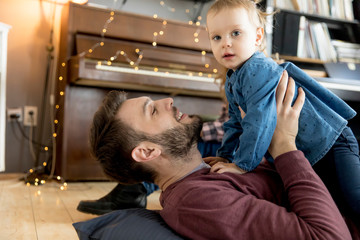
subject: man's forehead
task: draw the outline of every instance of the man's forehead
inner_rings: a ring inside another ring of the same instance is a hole
[[[146,109],[148,105],[152,100],[148,97],[144,96],[143,97],[131,98],[127,100],[123,103],[118,111],[117,116],[119,118],[126,122],[130,123],[136,118],[140,117],[145,116],[146,112]]]

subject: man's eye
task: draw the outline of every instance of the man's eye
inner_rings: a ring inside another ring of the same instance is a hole
[[[239,36],[240,35],[240,31],[234,31],[233,33],[232,31],[232,36]]]
[[[214,36],[212,39],[216,41],[221,39],[221,37],[219,36]]]

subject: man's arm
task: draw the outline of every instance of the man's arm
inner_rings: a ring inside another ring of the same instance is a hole
[[[298,129],[298,120],[305,98],[305,94],[302,88],[298,88],[298,96],[293,106],[291,104],[294,95],[295,85],[294,81],[290,77],[289,82],[281,78],[281,80],[277,89],[276,97],[277,105],[277,125],[269,148],[269,152],[275,160],[274,163],[277,171],[281,177],[286,191],[288,195],[291,211],[297,215],[299,219],[299,223],[304,225],[311,234],[313,238],[334,239],[352,239],[349,231],[336,205],[326,187],[319,177],[314,171],[309,163],[302,153],[296,150],[295,140]]]

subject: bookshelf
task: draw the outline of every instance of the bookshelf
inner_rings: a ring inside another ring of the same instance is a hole
[[[271,52],[279,54],[281,59],[287,56],[297,57],[300,58],[317,59],[323,62],[347,61],[360,62],[360,24],[358,20],[350,20],[312,14],[292,10],[280,9],[280,13],[275,14],[273,23],[274,27],[272,35],[272,47]],[[349,49],[352,54],[343,58],[339,53],[341,47]]]
[[[267,37],[267,51],[273,58],[293,62],[318,81],[331,86],[335,86],[334,81],[343,84],[349,84],[345,77],[342,79],[330,79],[325,70],[325,64],[332,62],[340,62],[353,63],[360,68],[360,4],[360,0],[354,0],[352,5],[352,0],[266,0],[262,5],[267,8],[267,12],[279,11],[267,20],[272,23],[272,27],[266,29]],[[349,79],[356,81],[351,82],[350,86],[356,86],[347,90],[330,89],[338,93],[345,100],[360,101],[360,90],[359,90],[360,81],[355,79]]]

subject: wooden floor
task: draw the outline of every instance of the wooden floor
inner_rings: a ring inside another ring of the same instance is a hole
[[[68,183],[67,190],[60,190],[60,184],[56,182],[47,182],[41,186],[26,186],[24,182],[19,180],[21,174],[0,174],[0,240],[15,240],[19,239],[34,240],[46,240],[53,239],[60,240],[62,239],[67,240],[78,239],[76,232],[72,226],[72,223],[87,220],[96,217],[96,215],[86,214],[77,211],[76,208],[80,200],[95,200],[105,195],[112,190],[116,183],[110,182],[82,182]],[[159,198],[160,192],[155,192],[148,197],[147,209],[160,209]]]

